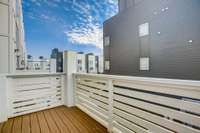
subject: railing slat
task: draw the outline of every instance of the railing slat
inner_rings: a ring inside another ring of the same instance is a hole
[[[82,80],[77,82],[80,83],[78,84],[85,85],[91,87],[97,88],[102,90],[106,90],[106,86],[104,85],[93,82],[87,82]]]
[[[82,95],[83,96],[79,96],[78,98],[80,102],[78,103],[81,104],[83,103],[85,105],[91,106],[90,107],[95,109],[102,113],[103,115],[104,113],[106,120],[108,117],[108,111],[107,111],[102,108],[98,106],[94,103],[93,103],[86,98]]]
[[[178,99],[170,97],[166,97],[166,95],[162,94],[157,95],[152,92],[144,92],[134,91],[134,89],[128,89],[116,87],[115,88],[114,92],[120,94],[121,94],[132,97],[145,100],[156,103],[179,109],[180,109],[191,112],[195,113],[200,114],[200,103],[194,102],[186,101],[183,99]]]
[[[157,124],[175,131],[178,132],[182,133],[184,132],[188,132],[199,133],[200,131],[194,129],[183,124],[178,123],[174,121],[168,119],[155,114],[153,114],[149,112],[139,109],[136,108],[132,106],[129,106],[125,104],[117,102],[114,102],[114,107],[118,108],[125,111],[136,115],[144,119],[146,119]]]
[[[98,89],[96,89],[82,85],[77,84],[79,85],[77,85],[78,88],[82,88],[91,92],[99,94],[105,97],[108,97],[108,92],[103,91]]]
[[[166,133],[172,133],[172,131],[170,131],[165,128],[163,128],[146,120],[140,118],[133,115],[127,113],[118,109],[114,109],[114,114],[115,114],[134,123],[141,126],[146,128],[151,132],[156,132],[161,133],[159,132]]]
[[[158,82],[155,86],[152,82],[152,85],[151,83],[147,84],[146,82],[146,84],[139,82],[141,83],[136,82],[136,83],[127,82],[123,81],[114,81],[114,85],[117,86],[119,86],[131,88],[135,88],[140,90],[149,91],[154,91],[154,92],[167,94],[180,96],[185,97],[193,98],[196,99],[200,99],[200,88],[198,87],[194,88],[193,86],[194,89],[190,89],[184,88],[183,90],[183,87],[179,88],[178,84],[175,88],[175,86],[170,87],[165,85],[166,86],[162,86],[162,84],[159,85]]]
[[[61,81],[61,75],[56,75],[56,76],[49,74],[49,75],[41,77],[36,75],[32,77],[33,76],[26,76],[26,75],[22,77],[15,76],[15,77],[10,76],[8,82],[9,86],[8,101],[9,113],[9,117],[13,117],[36,111],[40,111],[39,110],[62,105],[63,101],[62,89],[63,85]]]
[[[149,103],[142,101],[131,98],[126,97],[117,95],[114,95],[114,99],[118,101],[120,101],[124,103],[127,103],[133,106],[135,106],[139,108],[140,108],[157,113],[166,117],[170,117],[168,118],[179,120],[183,122],[197,126],[199,126],[200,124],[200,117],[195,115],[193,115],[183,112],[175,110],[165,107],[164,107],[150,103]]]
[[[122,125],[123,123],[123,126],[129,129],[130,129],[135,132],[142,133],[149,133],[148,130],[144,128],[137,125],[136,124],[122,118],[116,115],[114,115],[114,120],[115,118],[116,122],[120,123]]]
[[[137,133],[125,127],[122,125],[116,122],[113,122],[113,126],[114,126],[113,131],[115,133],[115,130],[117,129],[116,133],[119,133],[120,132],[120,133],[133,133],[133,132],[136,133]],[[120,131],[118,131],[119,129]],[[117,128],[115,129],[115,128]]]
[[[164,132],[168,133],[175,132],[200,133],[200,82],[196,81],[151,78],[135,77],[122,76],[106,75],[84,74],[76,74],[76,94],[77,104],[89,107],[89,114],[94,111],[100,112],[104,114],[108,113],[108,119],[105,119],[98,114],[98,118],[99,120],[109,124],[107,127],[109,132],[114,132],[118,133],[121,132],[128,133],[137,132],[141,133],[160,132]],[[106,109],[104,112],[104,109],[106,105]],[[91,116],[95,119],[94,115]]]

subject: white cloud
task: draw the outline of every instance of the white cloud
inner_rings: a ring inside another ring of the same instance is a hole
[[[31,2],[32,2],[38,6],[41,6],[41,4],[39,0],[31,0]]]
[[[93,45],[97,47],[102,49],[103,47],[103,28],[98,25],[90,24],[88,26],[80,28],[76,27],[78,28],[71,29],[73,30],[69,32],[65,32],[65,33],[71,42],[75,44],[75,43],[85,45]]]
[[[45,14],[41,14],[40,16],[41,20],[45,20],[49,22],[49,21],[54,22],[57,20],[55,16],[50,16]]]
[[[80,3],[80,2],[78,3],[78,2],[75,2],[73,3],[73,8],[74,10],[77,11],[77,10],[83,14],[89,15],[90,14],[90,6],[86,3],[83,4],[83,3]],[[76,9],[78,9],[76,10]]]
[[[118,1],[116,0],[108,0],[108,3],[116,5]]]
[[[51,7],[58,7],[59,5],[59,0],[58,1],[56,0],[43,0],[44,3]]]
[[[106,15],[107,19],[115,15],[118,11],[118,1],[116,0],[108,0],[109,8],[109,9],[106,13]]]
[[[99,3],[94,0],[95,5],[88,5],[87,1],[85,4],[79,2],[79,3],[74,0],[72,1],[74,2],[72,8],[78,15],[76,15],[79,21],[77,24],[77,21],[73,24],[71,29],[64,32],[69,40],[70,41],[74,44],[88,45],[92,45],[102,49],[103,47],[103,32],[102,19],[101,12],[102,14],[103,12],[107,19],[115,15],[116,14],[118,9],[117,10],[118,3],[117,5],[117,0],[109,0],[103,1],[106,3]],[[105,10],[102,6],[104,6],[103,5],[101,4],[105,4],[110,6]],[[92,12],[96,14],[95,15],[93,14],[92,13]],[[82,16],[86,16],[86,18],[84,17]]]

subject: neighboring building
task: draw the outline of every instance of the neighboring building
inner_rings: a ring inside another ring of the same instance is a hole
[[[29,58],[27,60],[27,71],[36,72],[47,72],[56,73],[56,59],[49,59],[41,58],[37,59]]]
[[[79,52],[78,54],[77,52],[77,72],[88,73],[103,73],[103,57],[101,56],[95,56],[93,53],[85,54],[83,52]]]
[[[0,0],[0,67],[0,73],[14,73],[18,70],[22,70],[25,69],[26,59],[26,51],[24,39],[24,26],[23,22],[22,5],[22,1],[20,0]]]
[[[56,71],[59,72],[63,72],[63,52],[61,52],[57,49],[59,48],[55,48],[52,50],[51,57],[52,59],[56,59]]]
[[[77,72],[84,73],[86,73],[86,57],[84,53],[83,52],[79,52],[78,54],[77,52]]]
[[[135,3],[130,7],[124,9],[124,7],[118,7],[122,10],[118,14],[105,22],[104,23],[104,62],[106,70],[105,71],[106,74],[126,75],[155,77],[183,79],[190,79],[199,80],[200,78],[200,29],[200,13],[199,15],[200,4],[200,0],[135,0]],[[126,4],[127,0],[120,0]],[[123,5],[122,3],[118,5]]]
[[[142,1],[140,0],[118,0],[118,4],[119,12],[122,12],[133,6],[135,3],[135,1]]]
[[[98,56],[98,68],[97,66],[98,70],[99,75],[100,74],[104,73],[104,67],[103,63],[104,65],[103,56]]]
[[[97,73],[97,69],[98,71],[97,67],[97,63],[96,59],[97,59],[95,55],[92,53],[88,53],[90,54],[86,54],[86,67],[87,73]]]
[[[99,66],[99,61],[98,63],[99,59],[99,56],[95,56],[95,63],[96,73],[100,73],[98,72],[99,68],[98,70]]]
[[[96,71],[98,74],[102,74],[103,72],[103,57],[101,56],[95,56],[95,63],[96,67],[95,65]]]
[[[76,61],[76,67],[75,65],[76,71],[76,72],[81,73],[103,73],[103,57],[101,56],[95,56],[93,53],[85,54],[82,52],[77,52],[79,53],[72,51],[65,51],[66,53],[65,60],[70,60],[69,62],[70,62],[74,60]],[[65,61],[67,62],[69,61]],[[69,66],[68,64],[67,66]]]

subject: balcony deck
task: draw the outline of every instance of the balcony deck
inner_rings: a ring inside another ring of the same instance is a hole
[[[7,122],[0,124],[0,133],[107,133],[107,129],[100,124],[89,116],[80,110],[76,107],[68,108],[64,106],[59,107],[34,113],[9,119]]]

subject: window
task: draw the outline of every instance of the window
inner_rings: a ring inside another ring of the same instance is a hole
[[[104,65],[105,69],[106,70],[110,70],[110,61],[106,60],[108,61],[105,61],[105,67]]]
[[[89,61],[89,64],[92,65],[93,65],[93,61]]]
[[[109,46],[110,44],[110,37],[108,36],[107,35],[104,39],[104,46]]]
[[[82,60],[78,60],[78,64],[82,64]]]
[[[90,67],[90,71],[93,71],[94,70],[93,67]]]
[[[139,25],[139,37],[141,37],[149,35],[149,23],[146,23]]]
[[[60,59],[59,57],[58,62],[60,62],[61,64],[62,60],[61,57]]]
[[[143,71],[148,71],[149,69],[149,58],[147,57],[144,57],[140,58],[140,70]]]

